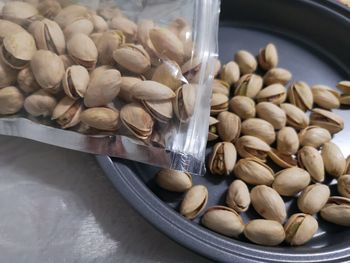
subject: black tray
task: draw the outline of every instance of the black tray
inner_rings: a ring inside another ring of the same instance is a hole
[[[269,42],[275,43],[279,49],[280,59],[280,66],[289,69],[293,74],[293,79],[306,81],[310,84],[324,84],[333,86],[340,80],[350,78],[350,11],[334,1],[302,0],[234,0],[222,2],[221,26],[219,39],[220,59],[224,62],[232,60],[234,52],[240,49],[246,49],[257,54],[258,50]],[[98,156],[97,160],[115,186],[137,211],[160,230],[179,243],[206,257],[219,261],[230,262],[274,262],[278,261],[293,262],[350,261],[350,229],[342,228],[320,220],[320,228],[314,239],[302,247],[264,247],[252,244],[243,239],[235,240],[217,234],[201,226],[198,218],[192,222],[185,219],[176,212],[182,196],[161,190],[154,183],[153,178],[158,168],[123,160],[114,159],[104,156]],[[208,206],[223,203],[228,185],[234,179],[230,177],[224,179],[207,175],[203,177],[194,177],[194,183],[207,185],[209,192]],[[350,128],[346,127],[344,131],[335,136],[334,142],[340,145],[345,156],[350,154]],[[289,213],[296,212],[295,202],[287,201]],[[339,111],[346,120],[346,124],[350,122],[349,111]],[[248,212],[250,218],[258,217],[252,210]]]

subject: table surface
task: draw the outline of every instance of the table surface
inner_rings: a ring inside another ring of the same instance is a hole
[[[180,246],[158,231],[134,211],[114,188],[105,176],[92,155],[51,146],[23,139],[4,136],[0,136],[0,257],[8,262],[20,263],[43,262],[82,262],[86,263],[95,262],[103,263],[112,262],[210,262],[205,259]]]

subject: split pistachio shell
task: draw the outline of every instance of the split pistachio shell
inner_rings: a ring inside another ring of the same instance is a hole
[[[305,169],[305,170],[309,172],[310,175],[312,180],[316,182],[323,182],[325,178],[325,169],[322,157],[320,153],[313,147],[309,146],[305,146],[299,150],[298,155],[298,160],[300,167]]]
[[[220,113],[221,112],[226,111],[228,110],[229,102],[229,98],[225,95],[218,93],[214,93],[212,94],[211,105],[211,109],[210,111],[211,115],[216,115]]]
[[[106,21],[100,16],[95,14],[93,14],[90,18],[91,23],[92,21],[93,28],[93,32],[104,32],[108,30],[108,25]]]
[[[40,87],[38,83],[37,83],[31,70],[30,67],[26,67],[20,71],[19,72],[17,76],[17,82],[19,87],[23,92],[27,94],[31,93],[40,89]]]
[[[257,104],[256,109],[256,110],[258,117],[268,122],[277,130],[281,129],[286,126],[286,123],[287,119],[286,114],[281,108],[274,104],[270,102],[261,102]]]
[[[152,79],[154,81],[158,82],[167,86],[173,90],[174,91],[178,89],[181,85],[184,79],[182,75],[181,69],[177,63],[175,61],[165,60],[164,62],[157,67],[153,74]]]
[[[257,62],[254,56],[249,52],[244,50],[239,50],[235,55],[234,59],[237,63],[240,69],[241,74],[247,74],[255,72],[257,67]]]
[[[331,196],[328,200],[325,206],[322,208],[320,213],[322,218],[332,223],[344,226],[350,226],[350,199],[348,198],[336,196]]]
[[[317,148],[321,146],[325,143],[330,141],[331,139],[331,135],[328,130],[325,129],[317,126],[309,126],[300,131],[299,135],[299,140],[301,145],[304,146],[311,146]]]
[[[308,84],[302,81],[299,81],[292,83],[289,88],[287,93],[289,101],[293,104],[299,108],[304,111],[313,109],[312,108],[314,99],[313,96],[312,92]]]
[[[260,50],[259,53],[258,59],[260,67],[265,70],[269,70],[276,67],[278,64],[278,54],[277,49],[275,45],[271,43],[270,42],[267,46]]]
[[[265,161],[267,156],[267,154],[271,149],[269,145],[265,142],[258,138],[253,136],[246,135],[241,137],[236,141],[236,148],[238,153],[242,158],[253,157],[257,158],[263,161]]]
[[[228,96],[230,95],[230,85],[226,82],[222,80],[218,79],[214,79],[213,81],[212,90],[213,93],[220,93],[225,95]]]
[[[224,65],[221,71],[221,79],[226,82],[231,86],[235,84],[239,79],[240,75],[240,71],[239,67],[237,63],[233,61],[230,61],[230,62]]]
[[[342,94],[339,100],[342,105],[350,105],[350,95],[343,94],[343,96]]]
[[[229,110],[239,116],[243,120],[255,117],[256,112],[254,100],[248,97],[244,96],[234,96],[229,102]]]
[[[298,136],[294,128],[288,127],[283,127],[277,134],[277,149],[280,153],[288,155],[292,155],[296,153],[298,151],[299,147],[299,141]]]
[[[154,81],[146,80],[145,81],[139,82],[132,86],[132,88],[130,91],[133,95],[134,98],[141,100],[166,100],[174,98],[176,95],[170,88],[160,83]]]
[[[238,180],[233,181],[229,187],[226,197],[226,203],[230,208],[234,209],[238,213],[247,211],[249,207],[251,200],[248,187],[247,186],[242,180],[236,179]]]
[[[192,186],[192,178],[191,174],[174,170],[166,169],[162,169],[157,173],[156,178],[156,182],[160,187],[169,191],[176,192],[184,192],[191,188]]]
[[[300,109],[294,105],[289,103],[284,103],[279,106],[285,111],[287,118],[287,125],[288,125],[296,129],[301,129],[306,128],[309,124],[309,117]]]
[[[147,101],[143,100],[142,103],[145,108],[153,118],[160,122],[164,123],[168,123],[173,116],[173,104],[171,100],[150,101]],[[183,118],[185,118],[184,115]]]
[[[254,187],[251,191],[251,201],[254,208],[263,218],[276,221],[282,223],[285,221],[287,216],[286,209],[284,202],[280,195],[272,188],[265,185],[259,185]]]
[[[217,118],[219,123],[217,124],[218,132],[219,135],[221,140],[229,142],[235,142],[238,138],[240,136],[241,128],[241,122],[239,117],[235,114],[230,112],[224,111],[219,114]]]
[[[60,11],[55,17],[54,19],[60,26],[63,29],[67,26],[80,19],[87,18],[89,17],[88,11],[86,7],[81,5],[69,5],[60,10]]]
[[[226,236],[233,237],[237,238],[244,230],[244,223],[240,215],[234,210],[228,207],[222,206],[213,206],[208,209],[203,216],[201,221],[204,226],[218,233],[222,234]]]
[[[261,90],[263,86],[263,82],[261,77],[255,74],[247,74],[242,76],[236,84],[235,95],[237,95],[246,96],[251,98],[255,98],[260,91],[261,93]]]
[[[273,148],[270,149],[272,150],[268,152],[268,155],[272,161],[280,167],[285,168],[290,168],[294,166],[297,166],[297,160],[291,155],[281,153],[277,150]]]
[[[345,94],[350,95],[350,81],[340,81],[337,85],[338,88],[342,90]]]
[[[13,84],[16,82],[17,72],[16,70],[8,66],[3,60],[0,55],[0,88],[2,88]]]
[[[314,109],[313,109],[311,114],[310,117],[310,123],[313,125],[321,127],[326,129],[332,134],[336,133],[340,131],[344,128],[344,121],[342,117],[330,111],[322,109],[316,108]]]
[[[119,47],[125,43],[125,37],[123,33],[121,31],[117,30],[112,30],[100,34],[100,36],[94,42],[96,46],[98,53],[98,62],[103,65],[114,65],[115,61],[113,57],[113,52],[119,48]],[[92,38],[92,35],[89,36]]]
[[[252,242],[260,245],[271,246],[276,246],[281,243],[285,238],[285,232],[283,226],[279,222],[272,220],[256,219],[250,221],[245,227],[244,231],[244,235]]]
[[[306,243],[310,240],[311,240],[314,235],[317,231],[318,227],[318,223],[316,219],[313,217],[309,215],[301,213],[296,213],[298,214],[293,214],[288,220],[284,227],[286,235],[286,239],[285,237],[286,242],[287,242],[293,246],[297,246],[302,245]]]
[[[309,173],[303,169],[302,169],[298,167],[291,167],[293,168],[288,168],[281,171],[275,174],[275,179],[272,185],[272,186],[280,195],[285,196],[292,196],[296,194],[306,188],[309,184],[311,179]]]
[[[286,100],[286,90],[284,86],[280,84],[272,84],[263,89],[257,94],[256,98],[258,102],[262,102],[264,101],[271,102],[278,105],[282,103]]]
[[[274,127],[268,122],[262,119],[255,118],[251,118],[242,122],[241,129],[242,134],[247,135],[255,136],[255,137],[259,138],[265,142],[270,145],[271,144],[275,141],[276,136],[275,135]]]
[[[229,175],[232,171],[236,163],[237,155],[235,147],[232,143],[228,142],[220,142],[214,145],[214,146],[211,154],[208,161],[208,165],[209,169],[212,174],[223,175]]]
[[[73,99],[83,98],[85,94],[90,79],[88,71],[83,67],[79,65],[75,65],[68,68],[65,73],[62,82],[64,91],[68,97],[72,98]]]
[[[38,10],[31,4],[26,2],[16,1],[10,1],[5,3],[4,7],[2,9],[2,17],[7,20],[15,23],[21,25],[28,25],[35,17],[38,13]]]
[[[207,203],[208,199],[208,192],[207,188],[203,185],[196,185],[191,188],[187,191],[185,196],[180,206],[180,214],[181,214],[188,219],[193,219],[201,213],[204,209]]]
[[[1,89],[0,90],[0,114],[3,115],[14,114],[18,112],[23,106],[24,100],[24,98],[22,94],[16,87],[12,86],[8,86]]]
[[[43,0],[42,2],[41,0],[37,7],[39,13],[43,16],[49,19],[54,19],[61,10],[62,9],[60,3],[56,0]]]
[[[35,117],[42,116],[51,116],[52,113],[57,103],[56,99],[49,93],[44,90],[38,90],[32,94],[27,97],[26,98],[24,102],[24,107],[27,112]]]
[[[196,98],[196,94],[198,87],[197,85],[193,84],[184,84],[184,85],[178,88],[176,92],[176,97],[174,103],[173,102],[174,107],[174,111],[178,119],[182,122],[188,122],[190,118],[193,114],[195,105]]]
[[[1,44],[3,40],[6,36],[13,34],[15,34],[19,32],[25,31],[24,28],[17,24],[7,20],[0,19],[0,40]]]
[[[213,141],[219,138],[218,134],[217,133],[217,128],[218,120],[215,118],[210,116],[209,119],[209,126],[208,137],[208,141]]]
[[[137,29],[137,25],[131,20],[123,16],[118,16],[111,19],[109,25],[110,29],[118,30],[122,31],[125,36],[126,37],[128,42],[134,42],[135,38],[136,40]]]
[[[339,147],[335,144],[331,142],[328,142],[323,145],[321,152],[322,157],[324,164],[325,169],[327,173],[337,178],[343,174],[345,170],[346,166],[346,161],[343,154]]]
[[[321,107],[326,109],[330,109],[339,108],[340,104],[340,94],[335,90],[327,86],[323,85],[316,85],[312,87],[313,98],[315,103]]]
[[[73,22],[72,24],[67,25],[64,29],[64,36],[68,39],[74,35],[75,34],[80,33],[84,34],[88,36],[93,32],[94,26],[92,22],[88,19],[87,18],[83,18]]]
[[[304,213],[312,215],[318,213],[324,206],[327,202],[327,201],[330,196],[330,190],[328,186],[327,185],[316,183],[318,184],[314,184],[310,185],[306,188],[305,188],[298,198],[297,202],[298,206],[299,209]]]
[[[288,70],[280,68],[272,68],[265,74],[263,79],[265,85],[270,85],[278,83],[284,85],[285,85],[291,80],[292,76],[292,75]]]
[[[132,102],[133,100],[133,96],[131,92],[130,92],[133,86],[137,83],[142,82],[142,80],[138,78],[134,77],[126,77],[122,76],[121,79],[120,91],[118,95],[118,98],[121,98],[123,101],[128,102]]]
[[[184,75],[187,80],[191,83],[198,83],[200,74],[201,64],[201,59],[198,57],[192,57],[184,63],[181,67],[182,74]]]
[[[337,187],[338,191],[341,195],[345,197],[350,198],[350,175],[348,174],[344,174],[346,175],[342,175],[338,178],[338,182]]]
[[[272,169],[267,165],[258,159],[254,158],[245,158],[239,160],[234,168],[234,173],[236,177],[240,179],[249,184],[256,185],[266,185],[270,186],[273,183],[274,179],[274,173]]]
[[[105,107],[93,107],[95,108],[90,108],[85,110],[81,113],[80,118],[81,122],[89,126],[90,127],[100,130],[107,131],[113,131],[117,130],[118,126],[119,117],[119,113],[117,110]]]
[[[82,111],[83,107],[81,101],[77,101],[70,98],[70,97],[66,96],[61,99],[56,106],[54,110],[52,115],[52,119],[54,120],[64,129],[72,127],[76,125],[80,122],[80,115]]]

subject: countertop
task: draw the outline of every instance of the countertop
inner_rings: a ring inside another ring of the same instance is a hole
[[[134,211],[114,188],[97,164],[92,155],[51,146],[29,140],[4,136],[0,136],[0,246],[1,262],[28,263],[82,262],[86,263],[95,262],[103,263],[112,262],[134,263],[139,262],[210,262],[205,259],[180,246],[158,231]]]

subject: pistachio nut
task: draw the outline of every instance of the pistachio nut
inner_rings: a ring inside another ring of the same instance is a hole
[[[144,100],[148,101],[149,100],[168,100],[173,98],[177,95],[168,87],[160,83],[153,81],[149,80],[145,80],[145,81],[138,82],[133,85],[130,91],[135,99]]]
[[[245,227],[244,231],[244,235],[252,242],[260,245],[271,246],[276,246],[281,243],[285,238],[285,232],[283,226],[279,222],[272,220],[259,219],[255,219],[250,221]]]
[[[101,16],[106,20],[110,20],[114,17],[121,16],[123,15],[122,11],[114,4],[111,5],[103,6],[101,6],[98,10],[97,8],[97,13]]]
[[[37,8],[39,13],[43,16],[49,19],[54,19],[61,10],[62,9],[60,3],[56,0],[43,0],[39,2]]]
[[[288,220],[284,227],[286,235],[285,239],[290,245],[295,246],[303,245],[304,244],[311,240],[314,235],[317,231],[318,227],[318,223],[316,219],[310,215],[305,214],[301,213],[296,213],[298,214],[293,214]]]
[[[92,22],[93,26],[93,32],[104,32],[108,30],[108,25],[104,18],[98,15],[95,14],[90,17],[90,21]]]
[[[299,140],[301,145],[304,146],[311,146],[317,148],[321,146],[325,143],[330,141],[331,139],[331,135],[328,130],[325,129],[317,126],[308,126],[299,132]]]
[[[325,109],[329,109],[339,108],[340,104],[340,93],[330,87],[323,85],[315,85],[312,87],[312,91],[314,103],[321,107]]]
[[[342,94],[339,100],[340,102],[340,104],[348,106],[349,104],[350,106],[350,95],[344,94]]]
[[[149,113],[153,118],[162,123],[168,123],[173,116],[173,104],[171,100],[150,101],[147,101],[143,100],[141,101],[144,107]],[[185,119],[184,114],[181,118]],[[180,109],[185,112],[186,110],[184,109]]]
[[[118,126],[119,118],[119,114],[118,110],[105,107],[92,107],[94,108],[89,108],[85,110],[80,114],[80,118],[81,122],[89,126],[90,127],[100,130],[107,131],[113,131],[117,130]]]
[[[138,21],[137,28],[137,40],[140,44],[144,46],[144,47],[150,44],[153,46],[152,43],[150,43],[149,31],[155,27],[154,21],[149,19],[142,19]]]
[[[277,49],[275,45],[271,43],[268,43],[265,48],[260,49],[258,57],[259,64],[261,68],[265,70],[269,70],[276,67],[278,64],[278,54]]]
[[[274,104],[270,102],[261,102],[257,104],[256,108],[257,116],[262,119],[268,122],[277,130],[281,129],[286,126],[286,123],[287,119],[286,114],[281,108]]]
[[[344,128],[344,121],[342,117],[330,111],[322,109],[316,108],[314,108],[310,116],[310,123],[313,125],[321,127],[326,129],[332,134],[336,133],[340,131]]]
[[[176,192],[184,192],[191,188],[192,186],[192,177],[190,173],[184,172],[168,169],[161,169],[157,174],[155,180],[158,186],[169,191]]]
[[[260,91],[257,95],[256,98],[258,102],[262,102],[265,101],[273,103],[278,105],[282,103],[286,100],[286,90],[284,86],[280,84],[276,83],[278,84],[273,84],[268,86]]]
[[[298,136],[294,128],[288,127],[283,127],[277,134],[277,150],[281,153],[287,155],[292,155],[296,153],[298,151],[299,147],[299,141]]]
[[[345,170],[346,166],[346,161],[342,152],[339,147],[335,144],[331,142],[328,142],[324,143],[321,151],[321,155],[323,160],[325,169],[327,173],[337,178],[343,174]]]
[[[214,93],[212,94],[211,103],[211,107],[210,114],[212,115],[216,115],[220,113],[220,112],[227,111],[228,109],[229,102],[229,98],[227,96],[220,93]]]
[[[1,44],[3,40],[6,36],[13,34],[15,34],[19,32],[25,31],[24,28],[17,24],[7,20],[0,19],[0,40]]]
[[[28,96],[24,101],[24,107],[27,112],[35,117],[42,116],[51,116],[52,113],[57,103],[56,99],[49,93],[46,91],[41,89]]]
[[[239,138],[241,130],[241,121],[239,117],[235,114],[230,112],[224,111],[219,114],[217,118],[219,122],[217,125],[218,132],[219,136],[222,141],[233,142],[234,142]]]
[[[70,56],[75,63],[81,65],[85,67],[89,70],[94,69],[97,61],[98,53],[97,49],[93,41],[87,35],[80,33],[74,35],[68,40],[67,45],[67,51]]]
[[[230,208],[234,209],[238,213],[247,211],[249,207],[251,200],[248,187],[247,186],[242,180],[236,179],[231,184],[227,192],[226,199],[226,203]]]
[[[198,83],[200,75],[201,67],[202,69],[201,59],[198,57],[193,57],[188,60],[181,66],[181,70],[184,77],[191,83]]]
[[[226,82],[222,80],[218,79],[214,79],[213,81],[212,90],[213,93],[220,93],[225,95],[228,96],[230,95],[230,85]]]
[[[341,195],[345,197],[350,198],[350,175],[348,174],[344,174],[346,175],[342,175],[338,178],[337,187],[338,191]]]
[[[350,154],[346,159],[346,168],[345,169],[344,174],[350,174]]]
[[[84,101],[85,106],[92,107],[103,106],[113,101],[118,94],[120,90],[121,80],[121,75],[119,71],[115,69],[108,69],[96,72],[91,75],[90,81],[85,92]]]
[[[304,111],[309,110],[311,110],[313,105],[314,100],[312,92],[308,84],[302,81],[298,81],[296,82],[295,82],[290,85],[287,93],[289,101],[293,104],[299,108]]]
[[[255,74],[246,74],[241,77],[236,84],[235,95],[248,96],[246,97],[254,98],[260,93],[263,86],[263,82],[261,77]]]
[[[63,29],[67,26],[80,19],[87,18],[90,16],[86,7],[81,5],[69,5],[58,11],[60,12],[56,15],[54,19],[60,26]]]
[[[113,30],[102,33],[101,34],[95,42],[98,53],[98,60],[99,64],[104,65],[114,65],[115,61],[112,55],[114,51],[118,49],[119,47],[125,43],[125,37],[123,33],[121,31],[117,30]]]
[[[228,207],[222,206],[213,206],[208,209],[203,216],[201,221],[204,226],[218,233],[222,234],[226,236],[233,237],[237,238],[244,230],[244,223],[240,215],[234,210]]]
[[[177,63],[175,61],[165,60],[156,68],[152,76],[152,80],[158,82],[167,86],[173,90],[174,91],[176,91],[181,85],[184,81],[185,80],[182,74],[181,69]]]
[[[182,122],[188,122],[194,111],[198,86],[194,84],[184,84],[177,89],[175,93],[176,97],[173,103],[174,109],[174,111],[178,119]]]
[[[350,226],[350,199],[348,198],[336,196],[331,196],[328,200],[324,207],[321,210],[320,214],[322,218],[332,223],[344,226]]]
[[[194,49],[194,44],[192,40],[193,35],[192,34],[192,30],[191,26],[187,21],[187,20],[182,17],[178,17],[173,20],[168,27],[168,29],[174,33],[180,40],[183,43],[185,56],[186,59],[190,58]],[[219,60],[217,58],[215,63],[214,61],[215,67],[214,77],[219,73],[217,70],[218,65],[218,61],[221,69],[221,64]]]
[[[0,56],[0,88],[1,88],[14,84],[16,81],[17,75],[17,71],[6,64]]]
[[[7,20],[15,23],[21,25],[27,25],[38,15],[38,11],[35,6],[29,3],[20,1],[8,1],[10,2],[6,2],[2,9],[2,17]]]
[[[128,103],[133,101],[133,96],[131,92],[130,91],[135,84],[141,82],[142,82],[142,80],[136,77],[126,77],[122,76],[121,79],[120,91],[118,95],[118,98],[121,98],[123,101],[128,102]]]
[[[59,101],[53,111],[51,120],[54,120],[64,129],[72,127],[76,125],[80,122],[80,115],[83,109],[83,105],[81,101],[77,101],[67,96],[65,96]]]
[[[338,88],[342,90],[345,94],[350,95],[350,81],[340,81],[337,85]]]
[[[123,106],[120,112],[120,117],[122,122],[127,129],[136,137],[142,140],[145,140],[152,134],[154,122],[151,116],[146,112],[142,106],[136,103],[130,103]]]
[[[248,97],[244,96],[236,96],[229,100],[229,110],[239,116],[243,120],[255,117],[256,113],[255,104],[254,100]]]
[[[307,171],[298,167],[293,167],[282,170],[275,174],[275,179],[272,185],[272,186],[280,195],[285,196],[292,196],[296,194],[306,188],[309,184],[311,180],[310,175]]]
[[[299,196],[297,200],[297,204],[299,209],[304,213],[312,215],[318,213],[324,206],[327,202],[327,201],[330,196],[330,190],[328,186],[323,184],[316,183],[316,184],[309,185],[309,186],[305,188]]]
[[[134,42],[136,39],[137,29],[137,25],[131,20],[123,16],[115,16],[117,17],[113,17],[109,22],[109,27],[110,29],[119,30],[125,35],[127,42]]]
[[[36,81],[44,89],[51,90],[55,90],[60,84],[65,72],[63,63],[59,56],[52,52],[47,50],[37,50],[34,54],[30,62],[30,66]]]
[[[322,157],[320,153],[313,147],[309,146],[305,146],[299,150],[298,155],[298,160],[300,167],[305,169],[310,175],[312,180],[316,182],[323,182],[325,178],[325,169]]]
[[[301,109],[294,105],[289,103],[283,103],[279,106],[285,111],[287,118],[287,125],[299,130],[300,129],[306,128],[309,124],[309,118]]]
[[[209,124],[208,137],[208,141],[213,141],[219,138],[218,134],[217,133],[217,128],[218,120],[215,118],[210,116],[209,119]]]
[[[83,98],[87,89],[90,79],[88,71],[83,67],[79,65],[74,65],[66,69],[62,82],[64,91],[68,97],[72,98],[73,99]]]
[[[273,162],[280,167],[285,168],[291,168],[289,167],[297,166],[297,161],[293,156],[293,155],[284,154],[273,148],[270,149],[272,150],[268,152],[268,155]]]
[[[240,69],[241,74],[247,74],[255,72],[257,68],[257,62],[255,58],[250,52],[243,50],[239,50],[235,55],[234,59],[236,63],[237,63]]]
[[[237,155],[235,147],[232,143],[228,142],[219,142],[214,145],[213,149],[208,161],[208,167],[210,171],[212,174],[223,175],[229,175],[232,171],[236,163]]]
[[[191,188],[187,191],[183,200],[180,206],[180,214],[181,214],[188,219],[193,219],[201,213],[205,207],[207,203],[208,199],[208,192],[207,188],[203,185],[196,185]]]
[[[40,87],[36,81],[30,67],[27,67],[18,72],[17,81],[19,87],[25,94],[29,94],[40,89]]]
[[[271,149],[269,145],[265,142],[258,138],[253,136],[246,135],[241,137],[237,140],[235,145],[238,153],[242,158],[253,157],[257,158],[263,161],[265,161],[267,156],[267,154]]]
[[[231,86],[235,84],[239,79],[240,77],[240,70],[238,64],[234,61],[230,61],[222,67],[221,74],[221,79],[226,82]]]
[[[258,159],[256,158],[243,158],[245,159],[240,159],[235,166],[233,171],[236,177],[240,179],[249,184],[256,185],[266,185],[270,186],[273,183],[274,179],[274,173],[272,169],[267,165]]]
[[[61,55],[59,56],[63,63],[65,71],[68,67],[69,67],[73,65],[74,65],[74,63],[70,56],[65,54],[63,55]]]
[[[65,27],[63,31],[65,38],[68,39],[71,37],[75,34],[80,33],[84,34],[88,36],[92,33],[94,29],[94,25],[93,24],[90,20],[86,18],[82,18],[82,19],[77,20],[70,24]]]
[[[1,89],[0,90],[0,114],[3,115],[14,114],[18,112],[23,106],[24,100],[24,98],[22,94],[16,87],[12,86],[8,86]]]
[[[284,85],[285,85],[291,80],[292,76],[292,75],[288,70],[281,68],[272,68],[265,74],[263,78],[265,86],[266,85],[270,85],[278,83]]]
[[[262,119],[256,118],[251,118],[242,122],[241,127],[241,133],[245,135],[250,135],[259,138],[265,142],[270,145],[271,144],[275,141],[276,137],[275,133],[274,128],[270,123]]]
[[[32,58],[36,50],[35,39],[26,31],[22,31],[6,36],[3,40],[3,44],[1,48],[1,56],[3,61],[11,67],[15,69],[21,69],[25,67]]]

